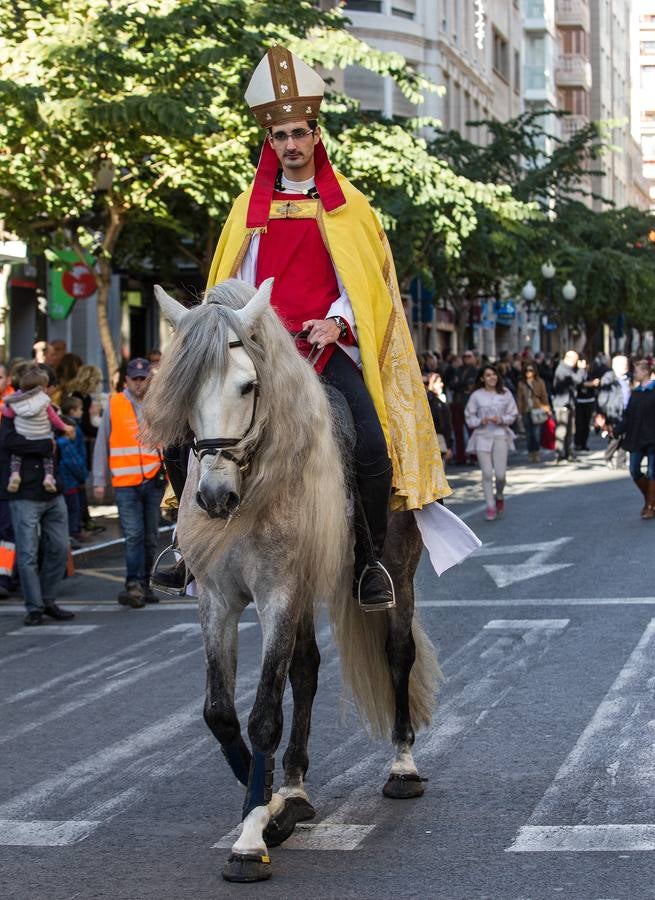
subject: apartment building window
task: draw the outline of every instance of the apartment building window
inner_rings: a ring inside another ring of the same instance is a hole
[[[502,77],[505,81],[509,82],[510,78],[509,46],[507,41],[501,33],[494,28],[493,33],[493,68],[496,73]]]
[[[655,66],[641,66],[641,88],[646,96],[655,96]]]
[[[641,41],[640,44],[640,51],[641,55],[650,55],[655,54],[655,41]]]
[[[589,56],[589,34],[581,28],[567,29],[562,31],[562,49],[565,54],[578,54],[587,57]]]
[[[521,89],[521,64],[520,53],[518,50],[514,50],[514,61],[513,84],[515,93],[520,95]]]
[[[588,117],[590,116],[590,93],[582,89],[563,89],[561,93],[561,105],[564,110],[574,115],[582,115]]]
[[[382,0],[347,0],[346,5],[347,9],[354,11],[373,12],[381,13],[382,7]]]

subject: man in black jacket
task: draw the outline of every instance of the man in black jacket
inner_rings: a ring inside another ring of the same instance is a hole
[[[587,377],[587,369],[585,360],[580,360],[577,351],[570,350],[565,355],[563,361],[559,363],[554,373],[552,395],[552,403],[556,425],[555,446],[557,462],[574,459],[571,446],[573,430],[575,403],[577,388],[585,382]]]
[[[44,441],[27,440],[16,432],[13,421],[3,416],[0,425],[0,499],[8,500],[15,537],[19,578],[26,608],[25,625],[34,626],[42,624],[44,614],[56,620],[72,619],[75,614],[59,607],[55,601],[66,566],[68,542],[68,524],[66,507],[59,480],[56,495],[44,489]],[[10,457],[13,453],[22,457],[20,489],[13,494],[7,491],[10,469]],[[39,567],[39,548],[43,553]]]

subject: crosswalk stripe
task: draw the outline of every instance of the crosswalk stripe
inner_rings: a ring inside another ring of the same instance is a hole
[[[514,852],[559,850],[564,851],[593,851],[601,849],[620,849],[624,850],[655,849],[655,810],[653,806],[653,737],[652,724],[655,719],[655,703],[652,692],[644,689],[655,682],[655,619],[651,619],[640,640],[526,824],[507,851]],[[647,816],[652,821],[639,824],[624,824],[638,822]],[[578,815],[584,818],[584,823],[569,820]]]
[[[41,627],[33,628],[24,627],[18,630],[7,632],[7,636],[25,636],[42,638],[50,636],[69,635],[67,636],[85,634],[98,628],[98,625],[53,625],[49,624]]]

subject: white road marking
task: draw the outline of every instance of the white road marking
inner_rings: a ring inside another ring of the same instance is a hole
[[[655,745],[653,741],[653,723],[655,719],[655,696],[651,688],[655,682],[655,619],[652,619],[629,658],[523,829],[508,850],[517,852],[559,850],[592,851],[602,849],[638,850],[655,848]],[[583,822],[572,821],[581,817]]]
[[[47,821],[25,821],[0,819],[0,844],[10,846],[62,846],[72,844],[84,839],[100,824],[94,821],[73,820],[59,821],[55,820]]]
[[[425,768],[424,774],[438,765],[437,761],[502,702],[514,685],[547,650],[552,639],[563,632],[569,623],[568,619],[550,620],[491,620],[489,628],[483,628],[441,664],[447,678],[443,697],[432,726],[419,734],[413,749],[415,760]],[[365,821],[367,811],[372,819],[380,818],[380,800],[372,796],[371,777],[378,779],[388,766],[391,747],[367,753],[363,751],[356,763],[345,769],[337,763],[337,774],[319,789],[316,801],[321,806],[328,806],[335,791],[348,797],[320,823],[340,827],[357,819]],[[347,750],[347,759],[357,755],[350,745]]]
[[[506,851],[512,852],[592,852],[625,851],[655,851],[655,825],[637,824],[615,825],[537,826],[522,826],[515,841]]]
[[[87,633],[99,627],[96,625],[53,625],[47,624],[40,627],[29,627],[25,626],[19,630],[7,632],[7,636],[35,636],[42,637],[55,634],[56,635],[79,635]]]
[[[547,563],[546,560],[572,540],[572,537],[563,537],[552,541],[527,544],[500,546],[494,544],[486,545],[475,552],[474,557],[504,556],[530,553],[530,557],[525,563],[501,564],[492,564],[482,566],[500,589],[517,582],[545,575],[572,566],[572,563]]]
[[[338,824],[320,823],[316,824],[308,823],[299,823],[293,835],[283,845],[283,850],[353,851],[357,849],[361,843],[374,829],[376,825]],[[230,849],[240,833],[240,825],[213,845],[211,849]]]
[[[200,623],[194,622],[192,623],[180,623],[167,629],[163,632],[164,634],[183,633],[195,633],[200,634],[201,630],[201,626]],[[240,622],[237,630],[242,631],[255,626],[257,622]]]
[[[655,605],[655,597],[596,597],[592,598],[578,597],[560,598],[544,597],[542,598],[508,598],[470,599],[466,598],[447,600],[417,600],[416,607],[423,608],[496,607],[511,607],[586,606],[643,605],[650,606]]]

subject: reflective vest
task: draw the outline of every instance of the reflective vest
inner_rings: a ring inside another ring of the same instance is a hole
[[[117,487],[125,487],[136,486],[156,475],[161,467],[161,456],[157,450],[144,447],[138,442],[138,433],[139,425],[135,411],[128,397],[123,393],[116,393],[110,399],[109,409],[110,419],[109,454],[109,466],[112,476],[112,486]]]

